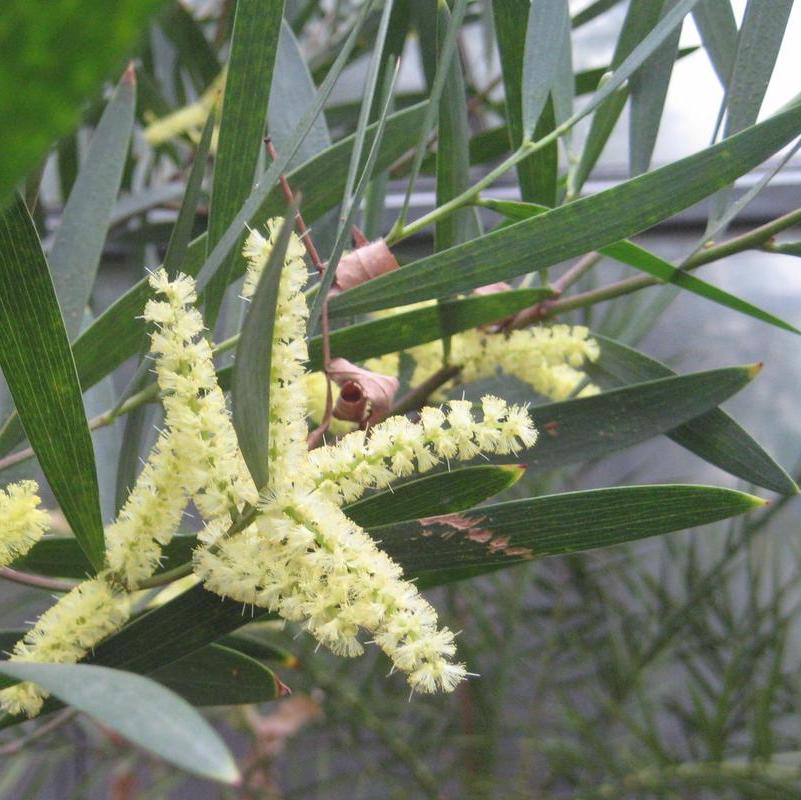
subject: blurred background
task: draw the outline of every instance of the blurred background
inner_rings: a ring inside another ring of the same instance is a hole
[[[380,798],[801,798],[800,499],[773,496],[766,510],[732,522],[604,551],[538,562],[431,593],[445,624],[459,631],[460,654],[478,675],[452,696],[410,699],[403,680],[386,678],[387,663],[373,654],[351,662],[313,651],[313,641],[272,623],[253,625],[251,636],[276,648],[275,668],[293,696],[263,707],[210,710],[246,769],[246,787],[236,792],[187,778],[135,752],[78,719],[2,764],[1,798]],[[151,120],[199,100],[225,58],[232,3],[201,0],[169,7],[151,26],[141,45],[137,71],[141,102],[134,154],[91,308],[95,315],[161,260],[192,145],[186,138],[154,150],[143,135]],[[657,287],[575,315],[575,321],[643,350],[681,372],[759,361],[766,366],[758,379],[725,407],[798,480],[801,467],[801,416],[798,412],[801,362],[794,336],[673,288]],[[687,482],[737,486],[736,481],[663,437],[611,456],[522,482],[501,497],[630,483]],[[654,156],[656,167],[709,145],[724,92],[703,49],[696,49],[675,64]],[[703,278],[801,327],[801,264],[795,255],[750,251],[703,268]],[[470,120],[475,134],[500,125],[503,99],[488,0],[475,0],[458,46],[473,103]],[[358,2],[289,0],[288,15],[315,78],[326,68]],[[43,170],[37,209],[43,229],[52,230],[101,103],[87,109],[85,126],[49,159]],[[735,235],[801,206],[801,160],[795,157],[729,227]],[[607,3],[608,10],[573,31],[573,67],[579,71],[608,66],[627,3]],[[708,208],[694,207],[637,239],[675,264],[704,240]],[[799,91],[801,8],[795,4],[760,117],[771,114]],[[338,139],[354,127],[369,51],[369,41],[343,76],[326,113],[331,136]],[[584,190],[589,194],[628,177],[628,124],[625,110]],[[3,584],[0,628],[18,627],[49,602],[39,591]],[[426,70],[414,29],[405,44],[398,92],[412,101],[426,90]],[[116,425],[95,435],[108,513],[113,511],[113,475],[122,430]],[[366,222],[373,236],[388,230],[403,200],[404,179],[389,182],[383,213]],[[434,180],[423,175],[413,196],[412,217],[431,209]],[[582,289],[632,272],[606,261],[583,279]],[[103,382],[86,396],[90,416],[110,406],[114,388]],[[402,261],[432,250],[431,236],[423,234],[398,248]],[[689,16],[682,31],[681,48],[698,47],[699,36]],[[486,194],[495,197],[517,197],[512,175]],[[130,378],[130,364],[112,376],[118,392]],[[508,382],[499,393],[524,397],[525,388]],[[765,174],[759,171],[737,184],[743,193]],[[574,16],[592,4],[582,0],[570,4]],[[740,20],[746,0],[732,1]],[[203,47],[185,31],[202,34]],[[575,152],[586,130],[576,131]],[[33,474],[24,466],[12,477]]]

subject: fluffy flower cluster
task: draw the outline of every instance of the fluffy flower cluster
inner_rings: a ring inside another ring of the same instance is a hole
[[[0,489],[0,567],[5,566],[26,553],[40,539],[47,527],[49,519],[47,513],[39,508],[38,486],[35,481],[27,480],[8,485],[5,490]]]
[[[84,581],[65,595],[53,606],[42,614],[36,623],[14,647],[11,657],[14,661],[45,663],[74,663],[84,656],[98,643],[125,623],[129,614],[129,604],[127,595],[113,588],[104,574],[91,580]],[[9,713],[22,713],[33,716],[39,712],[47,693],[35,685],[25,682],[0,691],[0,706]]]
[[[565,400],[585,383],[578,393],[580,397],[598,393],[597,385],[586,383],[586,374],[581,370],[585,363],[597,360],[600,350],[597,341],[591,337],[586,327],[557,324],[549,326],[538,326],[501,333],[472,330],[455,334],[450,341],[449,363],[461,368],[460,380],[467,383],[493,377],[500,373],[514,377],[530,386],[535,392],[552,400]],[[409,382],[418,386],[443,365],[442,341],[435,341],[412,348],[405,352],[413,359],[414,368]],[[397,374],[400,366],[399,355],[395,353],[369,360],[365,367],[384,374]],[[451,386],[446,385],[439,392],[440,399],[446,395]]]
[[[483,418],[477,421],[472,414],[472,404],[467,401],[450,401],[445,410],[429,407],[421,409],[419,422],[415,423],[402,416],[390,417],[368,431],[353,431],[334,445],[311,451],[308,456],[312,479],[317,491],[338,505],[354,501],[370,488],[384,488],[397,478],[429,470],[443,460],[470,460],[482,453],[513,453],[536,444],[537,433],[526,410],[518,406],[510,406],[498,397],[486,396],[482,399]]]
[[[237,600],[273,609],[287,619],[300,622],[319,642],[341,656],[358,656],[364,649],[358,638],[359,630],[365,629],[392,660],[393,667],[407,672],[411,688],[422,692],[451,691],[465,676],[464,666],[450,661],[455,653],[454,636],[447,628],[438,629],[436,612],[411,583],[403,580],[401,568],[375,545],[372,539],[336,506],[314,492],[296,491],[293,495],[274,499],[266,505],[254,528],[220,542],[216,552],[202,551],[196,557],[196,570],[209,589]]]

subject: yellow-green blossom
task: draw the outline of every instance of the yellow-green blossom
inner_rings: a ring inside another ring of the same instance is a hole
[[[445,410],[429,407],[421,409],[419,422],[415,423],[402,416],[391,417],[367,431],[355,431],[342,438],[336,445],[319,448],[310,452],[308,457],[315,488],[337,505],[354,501],[370,488],[385,488],[396,478],[427,471],[444,460],[469,460],[482,453],[513,453],[536,444],[537,433],[525,408],[508,405],[499,398],[487,396],[482,399],[483,418],[477,421],[472,414],[472,404],[467,401],[450,401]]]
[[[38,484],[34,481],[27,480],[6,486],[5,490],[0,489],[0,567],[10,564],[16,559],[26,554],[41,537],[47,528],[49,521],[48,514],[39,508]]]
[[[36,623],[15,646],[11,655],[11,661],[46,663],[75,663],[106,637],[120,628],[126,622],[129,615],[129,603],[127,595],[113,588],[105,576],[101,575],[78,585],[62,597],[50,608],[41,615]],[[22,683],[0,691],[0,707],[12,714],[23,713],[31,717],[39,712],[47,692],[30,683]]]

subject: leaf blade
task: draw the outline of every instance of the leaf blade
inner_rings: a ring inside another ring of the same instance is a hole
[[[0,672],[17,680],[35,682],[66,703],[87,714],[132,742],[183,769],[206,778],[225,783],[236,783],[239,779],[239,773],[233,758],[218,734],[187,702],[147,678],[104,667],[81,664],[42,664],[1,661]]]
[[[78,378],[48,267],[32,221],[21,198],[17,198],[0,217],[0,310],[3,320],[0,330],[0,363],[26,432],[52,490],[83,549],[96,569],[102,566],[104,559],[104,540],[94,453],[84,410]]]

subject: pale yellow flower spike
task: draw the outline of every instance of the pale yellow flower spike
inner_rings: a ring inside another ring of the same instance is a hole
[[[27,480],[6,486],[5,490],[0,489],[0,567],[5,566],[27,553],[42,536],[49,524],[48,514],[39,508],[38,484],[34,481]]]
[[[53,606],[42,614],[36,623],[15,646],[11,656],[11,661],[46,663],[75,663],[107,636],[122,627],[129,615],[128,596],[112,587],[104,575],[80,583]],[[22,683],[0,691],[0,705],[6,712],[14,714],[23,713],[32,718],[39,712],[47,692],[30,683]]]

